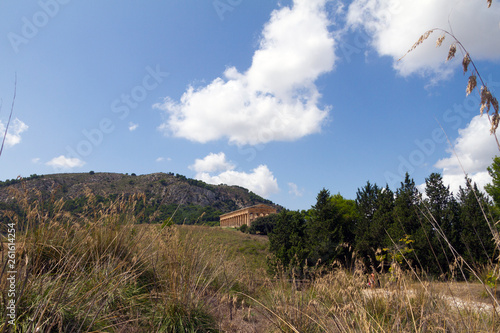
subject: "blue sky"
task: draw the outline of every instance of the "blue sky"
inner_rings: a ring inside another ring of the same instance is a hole
[[[407,170],[419,185],[433,172],[440,172],[455,192],[465,176],[450,148],[454,147],[466,172],[482,186],[489,181],[486,168],[498,150],[486,116],[479,118],[478,88],[466,99],[465,90],[470,72],[464,75],[461,68],[462,55],[459,50],[455,59],[445,62],[452,38],[447,37],[439,49],[434,45],[441,32],[435,32],[422,45],[398,62],[424,31],[433,28],[451,29],[470,53],[491,91],[500,90],[500,2],[495,0],[489,9],[484,1],[456,0],[369,0],[339,1],[313,0],[277,1],[221,0],[199,1],[82,1],[58,0],[22,1],[7,0],[0,3],[0,130],[6,127],[17,74],[17,96],[5,148],[0,159],[0,179],[63,172],[111,172],[145,174],[156,172],[174,172],[211,183],[239,184],[290,209],[306,209],[313,205],[317,194],[323,187],[353,200],[357,189],[370,182],[396,189]],[[441,125],[453,146],[445,141]]]

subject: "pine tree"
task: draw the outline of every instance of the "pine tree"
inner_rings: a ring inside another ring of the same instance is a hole
[[[270,252],[274,254],[275,260],[272,264],[273,266],[278,263],[282,265],[286,268],[299,268],[303,266],[307,257],[307,248],[305,230],[306,226],[306,222],[303,214],[299,212],[283,210],[278,216],[276,223],[272,231],[269,235]]]
[[[432,173],[426,180],[426,197],[425,204],[422,210],[425,217],[422,222],[432,227],[423,229],[427,231],[430,246],[425,258],[427,263],[426,267],[427,271],[433,274],[448,274],[450,265],[454,261],[455,257],[450,246],[455,249],[458,245],[457,233],[458,217],[458,205],[452,194],[444,184],[441,175],[437,173]]]
[[[373,217],[373,222],[371,225],[370,232],[373,236],[373,248],[376,253],[385,248],[389,248],[393,245],[389,235],[389,231],[394,222],[394,218],[395,196],[393,190],[392,192],[387,184],[380,192],[377,199],[377,207]],[[381,267],[383,271],[385,269],[384,263],[378,263]]]
[[[500,157],[496,156],[493,160],[492,165],[487,168],[489,174],[492,178],[492,182],[484,187],[485,191],[490,195],[498,209],[500,206]]]
[[[391,230],[391,237],[396,238],[402,238],[406,235],[413,235],[420,227],[420,223],[418,219],[418,206],[421,200],[421,196],[416,187],[414,180],[410,178],[409,174],[406,173],[404,182],[402,182],[400,187],[396,192],[394,212],[394,221]]]
[[[459,225],[460,240],[463,246],[460,250],[464,258],[471,265],[475,267],[489,263],[494,258],[497,251],[491,230],[485,217],[485,213],[489,211],[489,207],[491,204],[485,194],[478,190],[476,183],[472,183],[470,179],[466,176],[466,186],[459,189],[458,199],[460,204],[460,227]]]
[[[419,212],[419,207],[421,200],[421,196],[417,188],[413,179],[406,173],[404,182],[401,183],[401,187],[396,192],[396,196],[394,206],[394,219],[389,232],[393,242],[396,243],[402,239],[411,239],[413,244],[414,251],[407,257],[407,261],[415,265],[421,266],[420,256],[425,248],[429,246],[422,226],[421,216]]]
[[[307,227],[308,249],[309,257],[308,262],[311,264],[319,263],[324,264],[332,263],[334,260],[338,260],[347,265],[347,253],[351,242],[354,242],[354,231],[356,220],[356,213],[354,201],[344,199],[341,195],[331,196],[328,190],[322,189],[317,196],[317,201],[310,211],[310,216],[307,222]]]
[[[355,240],[357,255],[362,258],[368,270],[370,266],[375,269],[379,264],[376,259],[377,250],[379,250],[390,245],[388,239],[386,230],[392,222],[392,217],[394,206],[394,194],[388,187],[380,189],[377,185],[373,185],[368,182],[365,186],[357,191],[356,206],[358,213],[358,220],[357,227],[355,231]]]
[[[313,264],[319,261],[322,263],[328,262],[332,256],[332,248],[336,246],[335,241],[339,238],[340,230],[340,226],[336,225],[335,222],[336,213],[330,201],[330,192],[324,188],[317,194],[316,203],[311,210],[307,225],[307,230],[309,249],[309,261]]]

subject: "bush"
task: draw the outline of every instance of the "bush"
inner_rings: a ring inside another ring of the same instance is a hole
[[[239,227],[238,231],[239,230],[244,233],[248,233],[249,228],[248,225],[245,224],[240,227]]]
[[[253,221],[250,228],[249,227],[249,232],[250,234],[254,234],[267,235],[273,231],[275,225],[276,225],[278,218],[278,214],[272,214],[264,217],[260,217]]]

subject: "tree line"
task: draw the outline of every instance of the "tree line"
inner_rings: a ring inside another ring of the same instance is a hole
[[[498,227],[500,200],[500,158],[495,158],[492,166],[488,169],[494,180],[484,188],[490,196],[479,190],[476,184],[466,177],[466,184],[454,195],[438,173],[432,173],[425,181],[425,195],[419,192],[414,181],[407,172],[404,180],[396,191],[367,182],[364,187],[358,188],[355,200],[346,199],[339,194],[333,195],[326,189],[322,189],[317,196],[315,205],[308,210],[298,211],[285,210],[279,214],[269,235],[270,249],[273,255],[271,268],[278,264],[299,273],[309,266],[338,264],[352,268],[356,260],[361,261],[367,271],[388,271],[393,263],[397,262],[404,268],[426,273],[437,278],[467,278],[470,271],[496,262],[499,254]]]

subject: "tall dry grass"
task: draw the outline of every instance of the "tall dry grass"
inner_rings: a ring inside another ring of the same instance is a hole
[[[24,213],[5,212],[6,219],[18,226],[16,242],[16,287],[17,297],[15,326],[8,325],[6,316],[7,286],[6,274],[7,254],[2,243],[2,270],[0,274],[1,308],[0,318],[3,326],[0,331],[39,332],[80,332],[91,331],[132,332],[205,332],[218,331],[218,324],[216,307],[223,294],[231,290],[235,280],[235,273],[225,260],[226,255],[222,247],[203,247],[188,234],[181,238],[176,226],[142,225],[135,224],[135,202],[145,197],[122,197],[108,204],[97,203],[93,195],[88,192],[88,206],[78,219],[62,210],[63,201],[43,202],[42,198],[31,201],[29,193],[14,193]]]
[[[252,298],[268,315],[273,324],[274,332],[283,332],[498,332],[500,326],[499,311],[492,306],[479,307],[477,302],[445,295],[441,287],[436,289],[433,283],[419,281],[410,274],[399,270],[393,275],[382,275],[378,277],[381,281],[381,288],[368,288],[366,275],[361,268],[351,271],[339,268],[318,271],[309,284],[298,285],[295,281],[271,280],[258,296]]]

